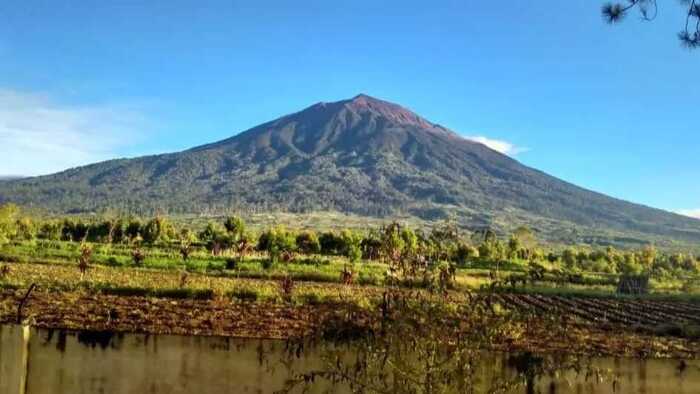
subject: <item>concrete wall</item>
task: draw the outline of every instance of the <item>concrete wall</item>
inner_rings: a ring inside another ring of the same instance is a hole
[[[317,351],[306,352],[298,359],[294,357],[291,365],[285,363],[283,342],[217,338],[165,336],[95,334],[31,329],[29,341],[24,344],[22,327],[16,326],[0,326],[0,394],[165,394],[194,393],[198,394],[219,393],[270,393],[281,388],[286,380],[295,373],[321,367],[322,361]],[[700,393],[700,361],[690,361],[683,370],[677,360],[625,360],[601,359],[595,361],[595,366],[610,370],[620,377],[616,393]],[[559,379],[555,382],[545,379],[538,382],[537,387],[541,392],[562,393],[600,394],[613,392],[611,383],[595,384],[595,379],[586,380],[569,372],[570,385]],[[485,353],[478,373],[484,382],[499,377],[513,377],[515,372],[507,367],[504,355]],[[24,370],[28,374],[26,391],[21,393],[21,377]],[[23,349],[28,349],[28,361],[26,370],[22,359]],[[316,387],[311,393],[327,390],[328,385]],[[341,393],[348,390],[333,388],[330,392]]]

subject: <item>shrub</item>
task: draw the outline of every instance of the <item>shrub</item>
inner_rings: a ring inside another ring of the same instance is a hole
[[[166,242],[175,237],[175,231],[173,226],[165,218],[157,217],[148,222],[142,229],[142,233],[141,236],[146,243],[153,244],[161,241]]]
[[[462,243],[457,247],[455,254],[455,262],[461,266],[465,266],[471,261],[475,259],[479,258],[479,251],[476,247]]]
[[[226,270],[233,270],[237,269],[238,265],[238,260],[233,258],[230,258],[226,259]]]
[[[91,260],[91,258],[93,251],[89,244],[81,244],[81,254],[79,258],[78,265],[79,270],[81,274],[81,281],[84,275],[89,267]]]
[[[132,251],[132,260],[135,266],[141,266],[143,263],[145,259],[145,254],[141,249],[137,248]]]
[[[264,270],[268,270],[271,269],[274,264],[274,262],[270,259],[263,259],[261,262],[261,266]]]
[[[344,230],[341,235],[343,245],[342,246],[343,254],[352,262],[356,262],[360,260],[362,256],[362,250],[361,248],[362,238],[360,235],[349,230]]]
[[[282,297],[287,301],[291,300],[292,295],[295,285],[294,281],[291,276],[287,275],[279,281],[279,287]]]
[[[37,238],[45,240],[57,241],[61,239],[61,234],[62,226],[58,223],[44,223],[40,225],[37,235]]]
[[[288,255],[294,252],[296,248],[295,238],[292,233],[288,232],[282,227],[276,227],[262,234],[261,235],[258,244],[258,249],[268,251],[269,259],[272,264],[279,262],[283,255]]]
[[[321,252],[321,245],[318,236],[313,232],[309,231],[305,231],[297,235],[296,240],[296,245],[299,252],[305,254],[313,254]]]
[[[336,255],[341,254],[343,245],[343,239],[338,235],[332,232],[324,232],[319,237],[319,242],[322,254],[327,255]]]
[[[142,226],[139,220],[131,220],[126,227],[124,231],[124,235],[131,241],[134,241],[141,236],[142,230]]]
[[[245,288],[237,289],[230,292],[229,295],[231,297],[243,301],[255,301],[259,298],[258,292],[253,289]]]
[[[232,216],[227,218],[224,223],[224,227],[228,233],[236,238],[240,238],[245,232],[245,223],[242,218],[236,216]]]
[[[17,231],[16,227],[16,223],[19,213],[19,209],[16,205],[12,204],[6,204],[0,206],[0,245],[9,242],[15,236]]]

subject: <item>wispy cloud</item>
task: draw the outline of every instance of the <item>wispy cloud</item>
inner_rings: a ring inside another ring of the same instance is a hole
[[[676,212],[679,213],[679,214],[695,218],[700,219],[700,208],[698,209],[694,209],[680,210]]]
[[[47,174],[73,167],[113,158],[119,148],[133,143],[147,124],[146,120],[137,110],[119,106],[70,106],[57,103],[46,96],[0,89],[0,158],[0,175],[36,175]]]
[[[516,156],[517,154],[525,152],[529,150],[528,148],[519,147],[509,142],[501,140],[493,139],[483,136],[466,136],[465,139],[480,143],[494,150],[506,155],[512,156]]]

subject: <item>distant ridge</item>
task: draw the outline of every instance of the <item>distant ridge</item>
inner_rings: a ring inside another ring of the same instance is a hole
[[[362,94],[348,100],[315,104],[303,110],[260,125],[225,140],[177,153],[108,161],[47,176],[2,182],[0,186],[0,200],[45,207],[55,212],[87,212],[110,208],[133,212],[156,211],[197,213],[206,210],[238,209],[263,211],[278,210],[297,212],[328,210],[375,216],[411,215],[431,221],[452,216],[467,226],[505,228],[525,224],[556,237],[584,228],[599,233],[612,232],[700,241],[700,220],[623,201],[581,188],[528,167],[479,143],[462,138],[457,133],[423,118],[402,106]]]

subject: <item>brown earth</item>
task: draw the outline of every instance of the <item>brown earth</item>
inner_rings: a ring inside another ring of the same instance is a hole
[[[369,324],[371,313],[366,311],[357,313],[357,307],[340,304],[296,305],[278,302],[243,302],[220,297],[212,300],[179,300],[159,298],[94,294],[78,291],[65,292],[39,290],[32,293],[22,310],[22,319],[25,323],[43,328],[164,334],[286,339],[310,333],[334,315],[352,310],[356,312],[355,323]],[[553,320],[542,316],[532,315],[521,322],[522,334],[507,341],[493,345],[496,349],[508,351],[560,352],[600,356],[696,358],[700,355],[700,342],[672,337],[662,337],[638,332],[605,322],[599,323],[578,319],[573,316]],[[25,294],[25,290],[1,290],[0,295],[0,323],[16,323],[18,307]]]

